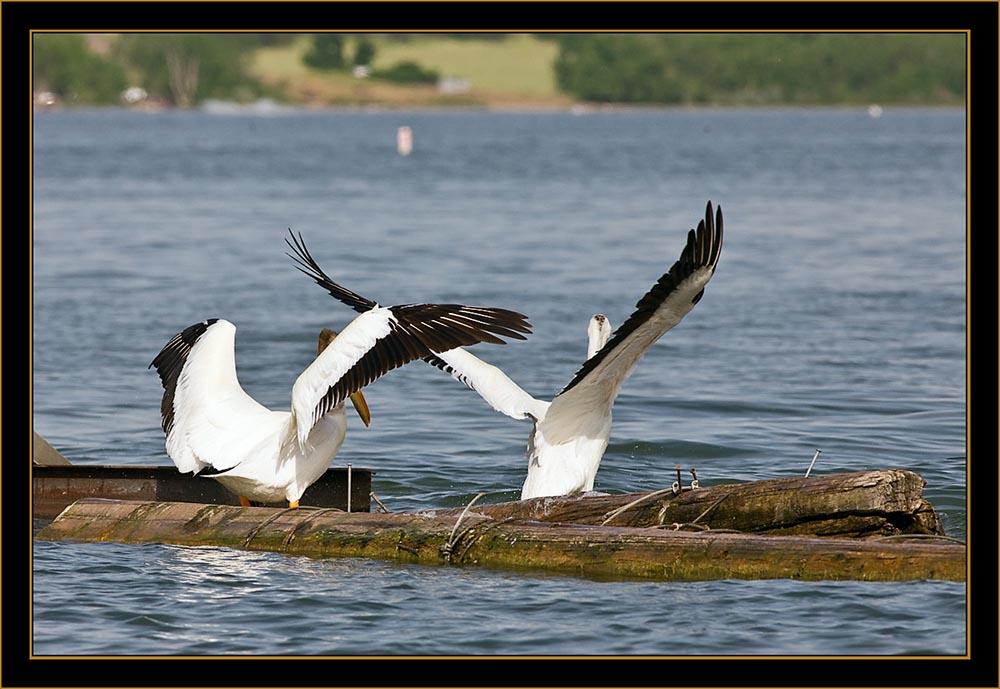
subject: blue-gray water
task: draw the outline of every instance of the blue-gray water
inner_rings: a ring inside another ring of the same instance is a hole
[[[292,113],[268,116],[100,111],[42,112],[34,115],[33,425],[74,463],[169,464],[159,426],[160,382],[146,366],[175,331],[210,316],[236,323],[238,371],[246,391],[274,409],[288,406],[291,383],[312,357],[319,329],[343,327],[354,315],[295,270],[284,253],[287,228],[300,232],[331,277],[381,304],[430,301],[502,306],[528,313],[535,333],[525,342],[475,348],[538,397],[550,397],[569,381],[585,354],[587,320],[601,311],[617,326],[676,257],[709,198],[724,208],[726,236],[719,269],[693,313],[646,354],[615,404],[612,438],[594,487],[605,492],[645,491],[669,486],[674,465],[694,466],[704,484],[802,475],[819,447],[815,474],[897,466],[920,473],[951,537],[966,538],[966,343],[965,111],[888,109],[877,119],[862,109],[567,112],[563,113],[411,112]],[[966,585],[939,581],[896,583],[770,581],[620,582],[347,559],[312,559],[212,548],[35,542],[33,552],[33,651],[39,655],[820,655],[965,654]],[[354,417],[337,463],[375,469],[373,492],[393,511],[464,505],[481,491],[489,502],[515,499],[523,479],[528,425],[492,412],[478,396],[435,369],[419,362],[392,372],[365,390],[374,419],[367,430]],[[394,134],[401,124],[414,128],[414,154],[397,155]]]

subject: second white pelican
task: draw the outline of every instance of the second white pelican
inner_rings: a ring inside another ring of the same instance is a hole
[[[258,403],[243,390],[237,377],[234,347],[236,327],[230,322],[214,318],[191,325],[172,337],[149,366],[158,372],[164,391],[160,410],[167,452],[180,471],[210,476],[238,495],[243,506],[252,501],[271,503],[287,500],[290,507],[296,507],[303,492],[327,470],[347,434],[343,402],[350,397],[367,425],[369,417],[361,389],[394,368],[438,352],[482,342],[506,344],[498,335],[524,340],[531,327],[522,314],[503,309],[447,304],[414,304],[386,307],[373,304],[335,336],[320,342],[318,357],[298,376],[291,390],[291,411],[273,411]]]
[[[714,214],[709,200],[704,219],[688,233],[687,242],[679,258],[637,303],[635,310],[613,335],[607,318],[599,313],[591,319],[588,329],[588,358],[567,386],[550,402],[533,398],[500,370],[459,347],[423,357],[478,393],[493,409],[517,419],[531,418],[535,424],[527,445],[528,465],[527,476],[522,487],[521,499],[574,494],[593,490],[595,477],[610,438],[613,405],[623,384],[647,349],[688,314],[701,298],[718,262],[723,239],[723,219],[721,206]],[[339,300],[360,312],[375,303],[332,282],[307,252],[296,251],[299,269]]]

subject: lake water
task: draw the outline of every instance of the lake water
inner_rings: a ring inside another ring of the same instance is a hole
[[[287,408],[292,381],[311,359],[320,328],[341,328],[355,315],[294,269],[283,244],[288,228],[302,233],[319,263],[341,284],[384,304],[430,301],[502,306],[529,314],[535,333],[526,341],[474,349],[536,396],[552,398],[584,361],[588,317],[602,311],[616,327],[677,256],[709,199],[723,207],[727,233],[718,271],[693,312],[645,355],[615,404],[612,437],[594,488],[607,492],[649,491],[670,485],[674,465],[694,466],[703,485],[802,475],[819,448],[814,474],[896,467],[919,472],[950,537],[966,538],[966,118],[962,110],[887,110],[877,119],[863,109],[666,110],[569,113],[411,112],[289,112],[267,117],[199,112],[62,111],[34,115],[33,298],[33,426],[74,463],[169,464],[159,424],[160,382],[148,364],[172,334],[197,321],[218,316],[236,323],[238,373],[247,392],[271,408]],[[935,581],[893,583],[772,581],[622,582],[349,559],[315,559],[205,547],[34,542],[32,556],[33,652],[38,655],[620,656],[961,655],[967,652],[965,583]],[[518,497],[529,425],[494,413],[476,394],[419,361],[392,372],[365,390],[374,420],[367,430],[353,417],[337,463],[374,469],[373,492],[393,511],[465,505],[480,491],[493,503]],[[404,157],[395,150],[396,129],[405,124],[413,129],[413,153]]]

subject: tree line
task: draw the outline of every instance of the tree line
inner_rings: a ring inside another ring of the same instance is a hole
[[[541,34],[539,38],[556,42],[559,52],[552,69],[560,92],[579,100],[600,103],[745,105],[814,104],[963,104],[966,80],[965,35],[942,33],[809,33],[787,34],[715,33],[599,34]],[[81,34],[38,33],[34,35],[33,70],[35,91],[51,91],[67,103],[100,105],[119,103],[125,87],[139,84],[151,95],[176,107],[190,107],[207,98],[245,101],[272,94],[248,72],[255,49],[296,39],[296,34],[121,34],[105,56],[91,52]],[[372,63],[378,47],[366,34],[315,34],[303,62],[316,69],[343,70]],[[406,83],[435,82],[438,73],[409,61],[369,73],[371,77]],[[504,40],[504,34],[448,34],[440,37],[455,40]],[[387,34],[382,40],[410,41],[408,34]]]
[[[964,102],[966,79],[965,36],[960,34],[804,33],[790,34],[684,33],[680,34],[573,34],[557,36],[560,49],[555,66],[556,81],[563,92],[585,101],[628,103],[691,104],[855,104],[859,103],[952,104]]]
[[[120,104],[122,93],[128,86],[139,85],[151,95],[176,107],[189,107],[206,98],[247,100],[261,96],[264,88],[247,72],[251,52],[272,40],[268,34],[207,34],[190,33],[160,34],[156,33],[120,34],[107,55],[98,55],[91,50],[81,34],[57,33],[40,33],[33,36],[33,79],[35,92],[48,91],[57,95],[64,103],[84,105]]]

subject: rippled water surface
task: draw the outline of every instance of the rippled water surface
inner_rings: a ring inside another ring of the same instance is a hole
[[[709,198],[724,208],[727,233],[719,269],[693,313],[649,351],[617,399],[612,438],[594,487],[606,492],[655,490],[669,484],[674,465],[695,466],[703,484],[799,476],[820,448],[815,473],[896,467],[919,472],[950,537],[966,538],[966,340],[965,113],[959,110],[886,110],[881,118],[848,109],[559,113],[409,112],[295,113],[271,116],[86,111],[37,113],[34,122],[33,425],[74,463],[169,464],[159,426],[160,383],[147,364],[174,333],[197,320],[220,316],[237,324],[237,360],[244,389],[271,408],[287,407],[292,381],[310,360],[320,328],[342,328],[354,315],[292,268],[283,240],[288,228],[302,232],[320,265],[345,286],[384,304],[429,301],[505,306],[529,314],[535,333],[526,341],[475,350],[537,396],[549,398],[567,383],[585,356],[587,320],[598,311],[620,325],[637,300],[674,261]],[[965,584],[936,581],[897,583],[768,581],[622,582],[345,559],[312,559],[212,548],[35,542],[33,550],[33,640],[36,655],[818,655],[965,654]],[[353,419],[337,463],[374,469],[373,490],[393,511],[465,505],[480,491],[488,502],[518,497],[529,425],[493,413],[475,394],[420,362],[392,372],[365,390],[374,417],[370,429]],[[414,129],[414,154],[397,155],[394,132],[403,124]]]

